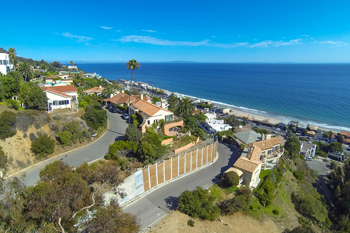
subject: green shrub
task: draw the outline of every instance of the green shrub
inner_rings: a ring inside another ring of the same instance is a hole
[[[12,112],[8,111],[4,111],[1,115],[0,113],[0,139],[3,139],[8,138],[13,136],[16,134],[16,130],[15,126],[16,122],[16,114]]]
[[[209,188],[211,195],[215,198],[221,198],[222,194],[217,184],[215,184],[210,188]]]
[[[185,191],[179,195],[179,210],[184,213],[194,218],[199,218],[203,220],[210,220],[212,221],[216,219],[220,216],[220,209],[214,204],[215,198],[210,194],[208,190],[204,190],[200,187],[197,187],[197,189],[191,192],[189,191]]]
[[[193,227],[194,227],[195,222],[192,220],[188,220],[187,225]]]
[[[102,127],[105,128],[107,124],[107,115],[106,111],[102,109],[99,105],[88,105],[86,108],[85,112],[82,116],[82,119],[85,120],[88,126],[96,130],[97,130]]]
[[[230,172],[226,172],[224,176],[224,180],[226,184],[226,185],[231,186],[237,186],[239,183],[239,177],[236,172],[231,171]]]
[[[294,175],[296,179],[300,181],[304,179],[304,172],[300,170],[295,170],[293,171],[293,175]]]
[[[279,215],[279,211],[277,210],[273,210],[272,212],[274,213],[272,214]]]
[[[64,146],[71,145],[72,143],[71,137],[72,139],[72,133],[68,131],[61,131],[58,135],[59,141],[62,146]]]
[[[31,149],[34,154],[38,157],[41,158],[53,153],[54,152],[55,144],[55,140],[51,139],[47,134],[42,134],[33,141],[31,145]]]
[[[16,100],[9,99],[5,100],[7,106],[10,108],[17,110],[19,109],[20,103]]]

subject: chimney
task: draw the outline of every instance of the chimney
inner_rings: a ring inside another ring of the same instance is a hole
[[[265,140],[271,139],[271,134],[267,134]]]
[[[143,94],[140,95],[141,100],[143,100]]]

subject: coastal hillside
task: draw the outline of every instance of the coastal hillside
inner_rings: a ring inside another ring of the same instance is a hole
[[[85,110],[75,110],[75,112],[65,111],[56,112],[54,115],[43,113],[33,115],[26,111],[16,111],[0,104],[0,114],[7,110],[17,114],[16,121],[16,133],[11,137],[0,140],[0,146],[5,153],[8,159],[8,168],[7,175],[10,175],[16,172],[34,164],[42,160],[65,152],[89,143],[90,140],[77,141],[61,147],[59,141],[56,142],[53,153],[46,157],[39,157],[35,155],[31,149],[32,142],[36,140],[41,135],[45,134],[52,138],[57,138],[59,134],[67,123],[72,122],[78,122],[82,129],[89,129],[85,122],[80,118],[84,111]]]

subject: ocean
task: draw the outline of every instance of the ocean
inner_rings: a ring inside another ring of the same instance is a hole
[[[222,64],[214,63],[142,63],[140,69],[134,71],[134,79],[144,82],[152,86],[190,96],[210,100],[246,111],[278,118],[296,120],[329,129],[350,131],[350,64],[248,64],[226,63]],[[131,71],[126,69],[126,63],[92,63],[88,64],[78,64],[79,68],[87,72],[96,72],[105,78],[113,80],[122,79],[130,79]]]

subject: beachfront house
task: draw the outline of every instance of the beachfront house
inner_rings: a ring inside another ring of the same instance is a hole
[[[216,113],[207,113],[204,115],[208,118],[207,119],[206,121],[202,123],[203,128],[210,134],[214,134],[218,132],[221,132],[226,131],[232,129],[232,126],[224,123],[224,120],[220,120],[216,119]]]
[[[259,133],[254,132],[256,131],[250,130],[252,131],[248,131],[236,133],[234,135],[234,140],[236,145],[239,146],[242,144],[244,145],[248,144],[262,140],[262,135]]]
[[[77,91],[78,93],[78,89],[71,85],[67,85],[69,86],[59,86],[45,87],[41,87],[41,88],[45,93],[48,99],[47,104],[47,111],[51,111],[57,109],[61,109],[70,108],[76,107],[77,103],[78,96]]]
[[[129,105],[129,95],[124,93],[124,91],[120,92],[115,95],[113,95],[109,98],[104,100],[105,104],[109,107],[116,109],[119,107],[117,106]],[[140,95],[131,95],[130,98],[130,103],[134,102],[137,99],[141,99],[149,102],[151,101],[151,97],[150,99],[142,94]]]
[[[341,133],[343,137],[345,142],[343,143],[350,145],[350,132],[345,131],[341,131]]]
[[[310,158],[315,156],[316,152],[317,145],[312,143],[304,142],[302,142],[301,145],[300,154],[302,154],[306,157],[304,158]]]
[[[251,143],[246,145],[238,160],[234,163],[233,167],[242,172],[243,176],[241,177],[240,184],[244,184],[248,187],[256,188],[260,181],[259,175],[262,169],[272,169],[277,163],[283,154],[285,150],[281,147],[281,143],[277,137],[271,138],[267,134],[265,139],[263,140]]]

